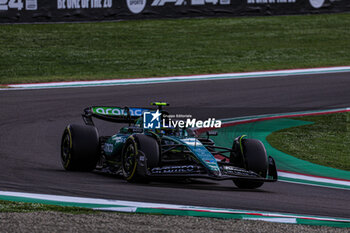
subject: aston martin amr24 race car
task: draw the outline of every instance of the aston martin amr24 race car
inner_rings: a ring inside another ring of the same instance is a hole
[[[145,129],[143,122],[143,111],[155,111],[155,109],[121,107],[87,107],[82,115],[85,125],[70,124],[64,130],[61,143],[61,159],[63,166],[66,170],[90,171],[99,170],[122,175],[128,182],[143,182],[162,177],[171,177],[180,179],[187,178],[206,178],[216,180],[232,180],[238,188],[254,189],[262,186],[264,182],[272,182],[277,181],[277,172],[274,160],[271,156],[267,156],[265,148],[261,141],[240,136],[234,139],[232,148],[227,148],[215,146],[214,142],[210,137],[218,134],[210,130],[203,136],[196,135],[196,131],[190,128],[171,128]],[[100,136],[98,131],[93,122],[93,117],[111,122],[128,124],[117,133],[111,136]],[[151,103],[163,114],[159,117],[166,117],[167,113],[162,108],[167,103]]]

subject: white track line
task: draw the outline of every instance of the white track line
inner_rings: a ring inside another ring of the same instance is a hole
[[[90,81],[83,81],[61,82],[40,83],[28,84],[10,84],[6,86],[10,88],[1,88],[0,90],[11,90],[34,89],[61,88],[81,87],[104,86],[148,84],[163,83],[176,82],[199,81],[212,80],[235,79],[258,78],[263,78],[279,76],[288,76],[295,75],[316,74],[333,73],[344,72],[350,72],[350,66],[346,66],[342,67],[316,68],[304,69],[282,70],[238,73],[215,74],[205,75],[175,76],[170,77],[150,78],[128,79],[114,79],[110,80]]]

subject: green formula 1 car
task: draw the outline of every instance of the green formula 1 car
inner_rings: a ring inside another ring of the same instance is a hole
[[[217,147],[209,136],[215,136],[215,132],[208,130],[204,136],[196,136],[196,130],[190,128],[166,127],[147,128],[145,114],[150,112],[155,117],[165,118],[168,113],[162,110],[166,103],[152,103],[157,109],[108,107],[90,107],[85,109],[83,115],[84,125],[71,124],[66,127],[63,134],[61,144],[61,159],[63,166],[66,170],[90,171],[97,170],[122,175],[128,182],[143,182],[162,177],[185,178],[205,178],[217,180],[232,180],[240,188],[254,189],[262,186],[264,182],[272,182],[277,181],[277,172],[274,159],[266,154],[265,148],[261,141],[253,139],[248,139],[244,136],[236,137],[231,148]],[[100,136],[98,131],[93,122],[93,117],[111,122],[127,124],[112,136]]]

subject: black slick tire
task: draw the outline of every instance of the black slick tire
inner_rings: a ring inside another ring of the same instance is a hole
[[[147,163],[147,168],[157,167],[159,163],[159,146],[157,140],[149,136],[141,134],[134,134],[127,139],[124,145],[122,156],[122,169],[124,178],[129,182],[148,182],[147,177],[142,175],[138,174],[137,170],[138,166],[138,158],[145,155]]]
[[[265,148],[263,144],[260,140],[252,139],[244,139],[242,142],[243,147],[243,151],[244,161],[247,169],[256,173],[260,175],[261,177],[266,178],[268,169],[268,163],[267,154]],[[262,186],[264,182],[262,181],[245,180],[241,179],[242,180],[235,180],[233,181],[237,187],[244,189],[253,189],[258,188]]]
[[[61,145],[61,161],[63,166],[66,170],[73,171],[92,171],[96,166],[99,156],[99,135],[97,129],[93,126],[81,125],[73,124],[67,126],[64,131],[62,136]]]

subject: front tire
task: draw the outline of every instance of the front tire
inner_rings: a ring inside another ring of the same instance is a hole
[[[137,157],[138,153],[139,153],[137,149],[137,145],[133,137],[129,137],[126,141],[123,148],[121,162],[122,160],[122,169],[124,178],[129,182],[136,182],[139,178],[138,174],[137,173],[137,162],[138,164]]]
[[[61,161],[63,166],[66,170],[73,171],[92,171],[96,166],[99,156],[99,135],[97,130],[94,126],[80,125],[73,124],[66,127],[62,136],[61,145]]]
[[[138,170],[138,160],[140,156],[146,157],[147,164],[147,168],[155,167],[159,165],[159,146],[157,140],[149,136],[142,134],[135,134],[127,139],[124,145],[122,156],[122,169],[124,178],[129,182],[147,182],[147,177],[138,173],[137,168]]]
[[[267,154],[265,148],[263,144],[260,140],[252,139],[243,139],[242,141],[244,161],[246,169],[254,172],[261,176],[262,178],[266,178],[268,169],[268,165]],[[264,182],[260,181],[245,180],[235,180],[233,181],[238,188],[247,189],[253,189],[258,188],[262,186]]]

